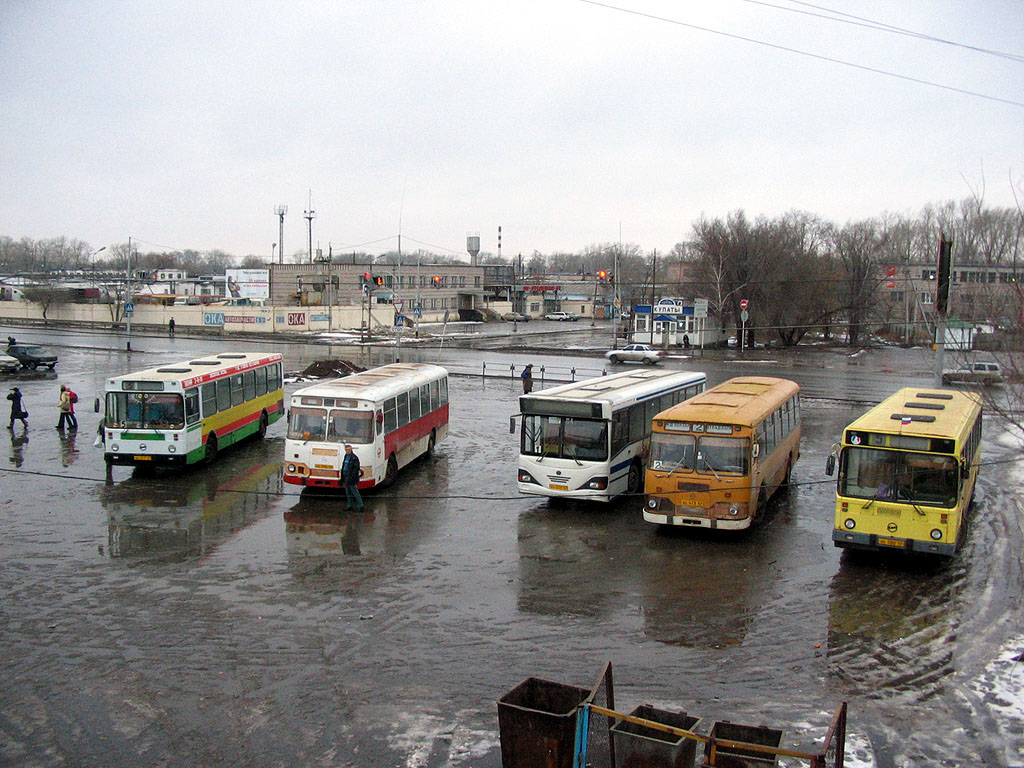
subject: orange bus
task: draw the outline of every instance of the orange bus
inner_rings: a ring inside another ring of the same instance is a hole
[[[650,459],[646,468],[644,519],[654,524],[734,530],[746,529],[763,516],[770,496],[790,482],[792,468],[798,459],[801,430],[799,386],[790,380],[765,377],[742,377],[731,379],[656,415],[652,427]]]

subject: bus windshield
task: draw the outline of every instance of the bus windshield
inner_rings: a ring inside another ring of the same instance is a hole
[[[691,435],[660,434],[652,435],[651,452],[651,469],[658,471],[670,472],[682,470],[692,471],[694,467],[693,461],[694,457],[696,439]]]
[[[947,507],[954,507],[959,493],[958,463],[953,456],[925,454],[864,447],[847,447],[844,452],[839,484],[839,495],[860,498]]]
[[[105,420],[106,427],[116,428],[139,428],[184,429],[183,397],[179,394],[167,393],[141,393],[111,392],[107,394]]]
[[[521,453],[525,455],[595,461],[607,460],[608,456],[607,422],[602,421],[567,417],[529,415],[524,417],[521,438]]]
[[[742,438],[702,436],[699,440],[696,459],[697,471],[703,473],[725,473],[749,474],[749,463],[748,458],[750,453],[749,440]]]
[[[292,407],[289,412],[289,423],[287,437],[291,439],[302,440],[323,440],[326,432],[326,410],[322,408],[300,407]]]
[[[683,470],[714,474],[718,473],[749,474],[749,441],[744,438],[702,436],[698,438],[692,435],[676,435],[659,433],[652,436],[651,455],[651,469],[658,471],[674,472]]]
[[[360,443],[367,444],[373,442],[373,410],[350,410],[332,409],[330,413],[327,438],[328,442],[349,443]]]

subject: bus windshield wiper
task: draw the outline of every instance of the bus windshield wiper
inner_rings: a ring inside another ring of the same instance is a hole
[[[576,465],[582,466],[582,462],[578,459],[575,445],[567,446],[569,455],[578,464]]]
[[[721,478],[709,461],[704,456],[700,456],[706,468],[709,469],[716,478],[716,480],[721,481]]]

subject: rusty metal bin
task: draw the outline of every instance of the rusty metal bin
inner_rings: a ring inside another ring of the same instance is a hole
[[[696,742],[685,737],[626,721],[620,720],[611,727],[617,768],[693,768],[695,759]],[[647,705],[640,705],[631,712],[631,716],[690,731],[697,727],[700,719],[683,713],[663,710]]]
[[[578,707],[590,694],[589,690],[530,676],[498,700],[498,719],[503,768],[572,768]]]
[[[710,737],[776,748],[780,747],[783,739],[784,731],[758,726],[749,726],[736,724],[726,721],[716,721],[710,732]],[[778,755],[737,747],[719,747],[715,750],[717,758],[729,757],[728,761],[716,759],[718,765],[727,765],[731,768],[766,768],[777,764]],[[705,745],[705,756],[710,755],[711,743]]]

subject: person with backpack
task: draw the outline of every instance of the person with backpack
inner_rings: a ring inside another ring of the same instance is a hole
[[[527,364],[521,374],[521,377],[523,385],[523,390],[524,394],[531,394],[533,387],[533,378],[532,376],[533,364]]]
[[[78,422],[75,410],[75,406],[79,399],[78,395],[68,386],[66,389],[69,396],[70,408],[69,416],[72,429],[78,429]]]
[[[69,392],[65,385],[61,385],[58,405],[59,413],[59,419],[55,429],[64,430],[66,425],[74,429],[74,423],[71,419],[71,412],[72,406]]]

